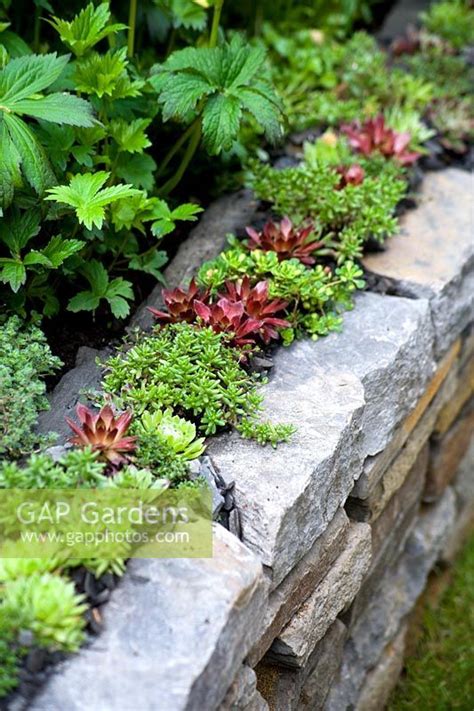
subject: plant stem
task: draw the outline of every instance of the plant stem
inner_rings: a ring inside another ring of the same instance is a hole
[[[35,9],[34,18],[34,28],[33,45],[33,49],[35,52],[39,52],[40,38],[40,6],[36,5]]]
[[[181,161],[180,165],[175,173],[163,186],[159,191],[159,193],[166,196],[176,187],[181,180],[191,160],[199,145],[201,137],[201,121],[199,117],[193,125],[193,129],[190,135],[190,139],[186,150]]]
[[[129,19],[128,42],[128,57],[133,57],[134,51],[135,32],[136,28],[136,22],[137,8],[138,0],[130,0],[129,11]]]
[[[218,34],[220,19],[224,3],[224,0],[215,0],[214,10],[211,30],[209,42],[209,47],[212,48],[216,47],[218,38]]]
[[[190,136],[194,129],[195,123],[200,119],[196,119],[193,123],[190,124],[186,130],[174,144],[168,152],[162,162],[161,162],[159,170],[157,172],[157,177],[161,176],[166,168],[170,161],[179,150],[184,144]]]

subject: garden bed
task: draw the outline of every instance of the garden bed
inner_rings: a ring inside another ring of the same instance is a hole
[[[218,525],[215,530],[213,561],[134,561],[104,611],[105,630],[97,640],[59,668],[32,708],[81,708],[82,703],[105,708],[132,703],[139,682],[142,707],[151,709],[157,696],[163,699],[163,708],[217,708],[243,661],[256,670],[265,698],[290,709],[314,687],[320,696],[332,687],[334,709],[357,699],[363,683],[367,695],[393,643],[401,660],[403,621],[414,604],[436,559],[460,537],[472,514],[472,499],[462,483],[469,477],[470,455],[461,463],[472,429],[472,334],[474,260],[468,211],[471,180],[467,173],[451,170],[426,176],[417,208],[402,218],[400,233],[384,252],[366,258],[366,268],[378,276],[390,295],[367,293],[358,297],[357,308],[346,316],[344,331],[318,342],[303,341],[275,354],[273,380],[264,388],[267,413],[299,426],[291,442],[273,452],[231,434],[216,438],[207,449],[225,482],[234,484],[233,493],[240,519],[242,545]],[[255,204],[245,195],[225,200],[211,208],[191,238],[191,249],[208,257],[217,242],[210,226],[216,214],[235,226],[245,223]],[[94,362],[75,370],[72,389],[60,383],[53,396],[53,416],[61,418],[74,407],[78,390],[91,385]],[[254,680],[249,669],[238,673],[239,693],[248,693]],[[320,666],[333,659],[322,691]],[[337,679],[336,647],[344,664],[340,683]],[[397,675],[393,670],[382,690],[388,692]],[[374,608],[374,600],[383,600],[391,611]],[[407,591],[394,601],[387,591],[400,590]],[[372,627],[390,615],[390,627]],[[440,234],[447,254],[439,256]],[[174,266],[180,282],[179,253]],[[97,680],[98,654],[103,674]],[[44,431],[51,428],[44,415]],[[200,649],[194,657],[186,651]]]
[[[87,149],[84,132],[72,133],[82,146],[71,149],[72,174],[53,152],[51,160],[69,184],[44,189],[52,184],[47,158],[39,149],[43,186],[28,167],[17,133],[32,123],[18,117],[59,96],[50,92],[18,109],[6,90],[0,134],[10,162],[2,180],[12,177],[11,191],[3,189],[4,225],[16,237],[4,240],[13,257],[1,260],[8,306],[23,315],[41,301],[48,316],[68,297],[68,310],[90,309],[105,325],[76,316],[52,341],[66,356],[66,371],[48,397],[50,409],[45,411],[43,375],[55,382],[58,365],[37,327],[23,327],[19,318],[7,319],[0,350],[5,361],[7,406],[0,488],[170,491],[180,498],[203,486],[211,489],[214,551],[212,558],[0,560],[0,694],[15,686],[14,670],[19,667],[19,689],[1,702],[8,709],[134,708],[139,697],[140,709],[382,709],[402,667],[407,620],[436,561],[449,564],[473,522],[474,248],[472,240],[468,28],[458,38],[459,16],[472,20],[464,6],[451,16],[448,2],[424,17],[431,33],[410,31],[391,45],[388,60],[366,34],[355,34],[345,46],[334,41],[320,51],[329,75],[321,85],[300,69],[325,38],[317,32],[293,32],[286,48],[282,33],[265,24],[261,38],[283,69],[250,89],[245,83],[263,66],[264,54],[258,39],[250,51],[237,36],[227,43],[218,34],[222,2],[216,2],[204,47],[171,53],[161,66],[153,66],[145,94],[157,93],[163,115],[189,122],[175,92],[176,81],[198,82],[200,92],[211,64],[196,69],[204,54],[225,69],[210,100],[208,88],[195,105],[195,116],[157,174],[189,141],[180,166],[161,188],[139,190],[135,150],[150,171],[146,129],[151,119],[137,119],[129,127],[102,101],[86,63],[107,61],[78,44],[73,32],[85,31],[55,19],[53,25],[77,56],[73,65],[105,127]],[[128,310],[157,277],[164,255],[153,247],[142,249],[149,230],[160,239],[201,210],[186,202],[172,210],[161,197],[174,190],[199,142],[212,154],[230,145],[241,125],[211,122],[213,100],[225,116],[230,66],[242,61],[234,99],[274,138],[282,106],[269,81],[278,85],[293,132],[285,147],[259,153],[261,160],[249,160],[260,139],[252,122],[239,149],[246,152],[247,188],[214,201],[200,217],[197,227],[169,253],[173,256],[163,273],[168,292],[158,285],[128,321],[125,343],[118,346]],[[53,78],[67,59],[27,54],[5,34],[18,67],[49,64]],[[142,91],[137,67],[126,69],[125,48],[120,86],[133,93]],[[66,94],[79,122],[93,131],[91,105]],[[103,29],[102,37],[120,32],[107,9],[89,7]],[[109,170],[93,173],[84,168],[85,149]],[[50,220],[71,226],[72,238],[52,237]],[[127,55],[133,57],[135,18],[131,8]],[[46,246],[20,253],[39,230]],[[22,165],[25,193],[11,208]],[[440,87],[427,84],[427,73],[439,64]],[[34,141],[51,141],[48,117]],[[60,277],[44,281],[45,272],[66,263]],[[78,403],[88,400],[103,407],[98,415]],[[73,295],[80,275],[91,288]],[[7,82],[13,69],[7,52],[3,71]],[[72,657],[63,651],[77,651],[87,620],[86,642]],[[397,25],[398,5],[387,22]],[[67,370],[79,342],[75,368]]]

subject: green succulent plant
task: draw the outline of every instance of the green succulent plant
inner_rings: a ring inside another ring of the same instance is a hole
[[[200,456],[205,451],[204,438],[196,438],[196,427],[192,422],[173,414],[171,409],[169,408],[163,411],[157,410],[153,412],[144,412],[141,417],[139,425],[137,429],[138,433],[141,431],[150,434],[155,434],[167,444],[171,447],[174,452],[185,460],[191,460]]]

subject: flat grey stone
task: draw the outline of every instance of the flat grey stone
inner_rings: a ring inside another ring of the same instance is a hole
[[[342,333],[333,333],[318,342],[317,360],[332,370],[356,375],[363,384],[366,403],[362,422],[363,436],[362,444],[365,456],[373,456],[385,448],[391,439],[397,426],[416,405],[434,371],[434,362],[432,354],[433,333],[427,301],[384,296],[365,292],[356,298],[354,309],[345,315]]]
[[[352,524],[346,548],[335,562],[333,567],[274,642],[268,654],[268,659],[286,666],[301,668],[305,666],[312,651],[339,613],[347,607],[354,599],[370,564],[371,548],[371,535],[370,526],[366,524]]]
[[[473,176],[466,171],[453,168],[426,174],[423,181],[418,208],[404,214],[401,219],[399,233],[388,241],[386,251],[366,256],[363,261],[368,270],[390,281],[398,294],[425,299],[429,299],[435,333],[436,356],[442,355],[474,318],[474,226]]]
[[[272,587],[276,587],[310,548],[325,529],[347,497],[362,467],[362,457],[358,445],[364,401],[362,384],[353,374],[329,369],[318,357],[320,343],[304,340],[276,353],[273,379],[263,390],[264,396],[265,417],[274,421],[294,423],[298,429],[288,444],[279,445],[277,451],[243,439],[235,432],[221,436],[210,442],[207,450],[224,479],[235,481],[234,500],[239,510],[244,543],[260,557],[264,565],[272,570]]]
[[[226,244],[226,235],[242,229],[251,223],[257,209],[258,204],[249,190],[242,190],[234,194],[223,196],[211,204],[200,217],[199,223],[190,233],[189,237],[180,246],[174,258],[164,271],[164,277],[167,287],[173,288],[189,281],[196,273],[203,262],[214,259],[224,248]],[[151,313],[147,309],[148,305],[157,308],[163,308],[163,302],[161,296],[163,285],[159,284],[155,288],[146,301],[138,308],[129,325],[129,329],[138,328],[149,330],[155,321]]]
[[[277,588],[270,594],[261,626],[262,634],[248,656],[247,661],[251,666],[255,666],[270,647],[273,641],[321,581],[327,574],[337,558],[343,551],[347,544],[350,525],[344,510],[340,508],[325,531],[315,542],[311,549],[296,565],[293,569]]]
[[[35,711],[82,711],[87,708],[99,711],[135,711],[155,711],[159,708],[168,711],[211,711],[219,706],[255,639],[257,623],[262,614],[267,587],[259,560],[221,526],[215,526],[214,557],[209,559],[131,560],[128,572],[104,609],[105,629],[91,644],[59,666],[45,688],[30,707]]]
[[[369,457],[364,463],[364,471],[355,483],[351,497],[362,500],[360,503],[370,509],[374,519],[386,504],[391,495],[400,487],[422,448],[432,434],[439,413],[445,404],[450,401],[455,392],[457,381],[457,375],[454,369],[445,378],[431,401],[419,418],[416,425],[411,431],[405,420],[397,429],[393,438],[382,452],[374,457]],[[415,409],[411,411],[407,420],[411,420],[422,404],[423,395]]]
[[[406,615],[411,611],[425,586],[427,577],[451,531],[455,515],[455,500],[453,491],[448,489],[438,503],[425,508],[407,542],[405,550],[397,563],[386,571],[364,612],[355,621],[344,651],[343,661],[338,679],[331,689],[324,708],[328,711],[342,711],[355,706],[368,671],[377,664],[387,644],[394,640]]]
[[[405,651],[405,639],[407,632],[407,627],[405,624],[395,638],[385,649],[376,667],[369,672],[362,688],[356,707],[356,711],[379,711],[385,708],[391,693],[396,685],[403,667],[403,659]]]
[[[257,684],[257,677],[254,670],[247,665],[242,665],[230,687],[227,692],[225,697],[222,703],[219,707],[219,711],[239,711],[248,707],[253,701]]]
[[[347,633],[346,626],[337,618],[317,646],[309,659],[307,667],[311,670],[303,687],[296,711],[306,709],[310,711],[319,711],[323,708],[325,700],[341,663],[344,644]]]

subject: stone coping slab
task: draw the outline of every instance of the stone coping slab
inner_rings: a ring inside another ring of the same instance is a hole
[[[431,348],[433,336],[427,301],[368,294],[358,296],[354,310],[346,314],[342,332],[317,341],[300,341],[276,352],[273,379],[264,389],[265,418],[294,424],[298,428],[290,443],[280,446],[276,453],[253,442],[241,439],[237,433],[222,436],[211,442],[208,451],[223,477],[235,482],[234,497],[241,514],[243,541],[260,556],[264,564],[273,570],[272,587],[277,586],[322,533],[348,496],[368,454],[378,452],[390,441],[399,422],[415,405],[433,372],[434,366]]]
[[[258,622],[262,615],[267,586],[260,561],[233,536],[220,526],[216,526],[214,533],[214,557],[209,559],[133,560],[129,565],[128,571],[104,608],[104,630],[92,643],[57,667],[47,685],[30,707],[34,711],[81,711],[86,708],[96,711],[131,711],[138,708],[142,711],[201,711],[218,707],[254,641]]]
[[[435,340],[436,352],[438,356],[445,352],[460,333],[474,318],[474,176],[466,171],[451,168],[438,172],[428,173],[423,180],[418,208],[401,216],[399,233],[387,242],[385,251],[364,257],[363,262],[368,271],[391,281],[398,294],[429,299],[436,336]]]

